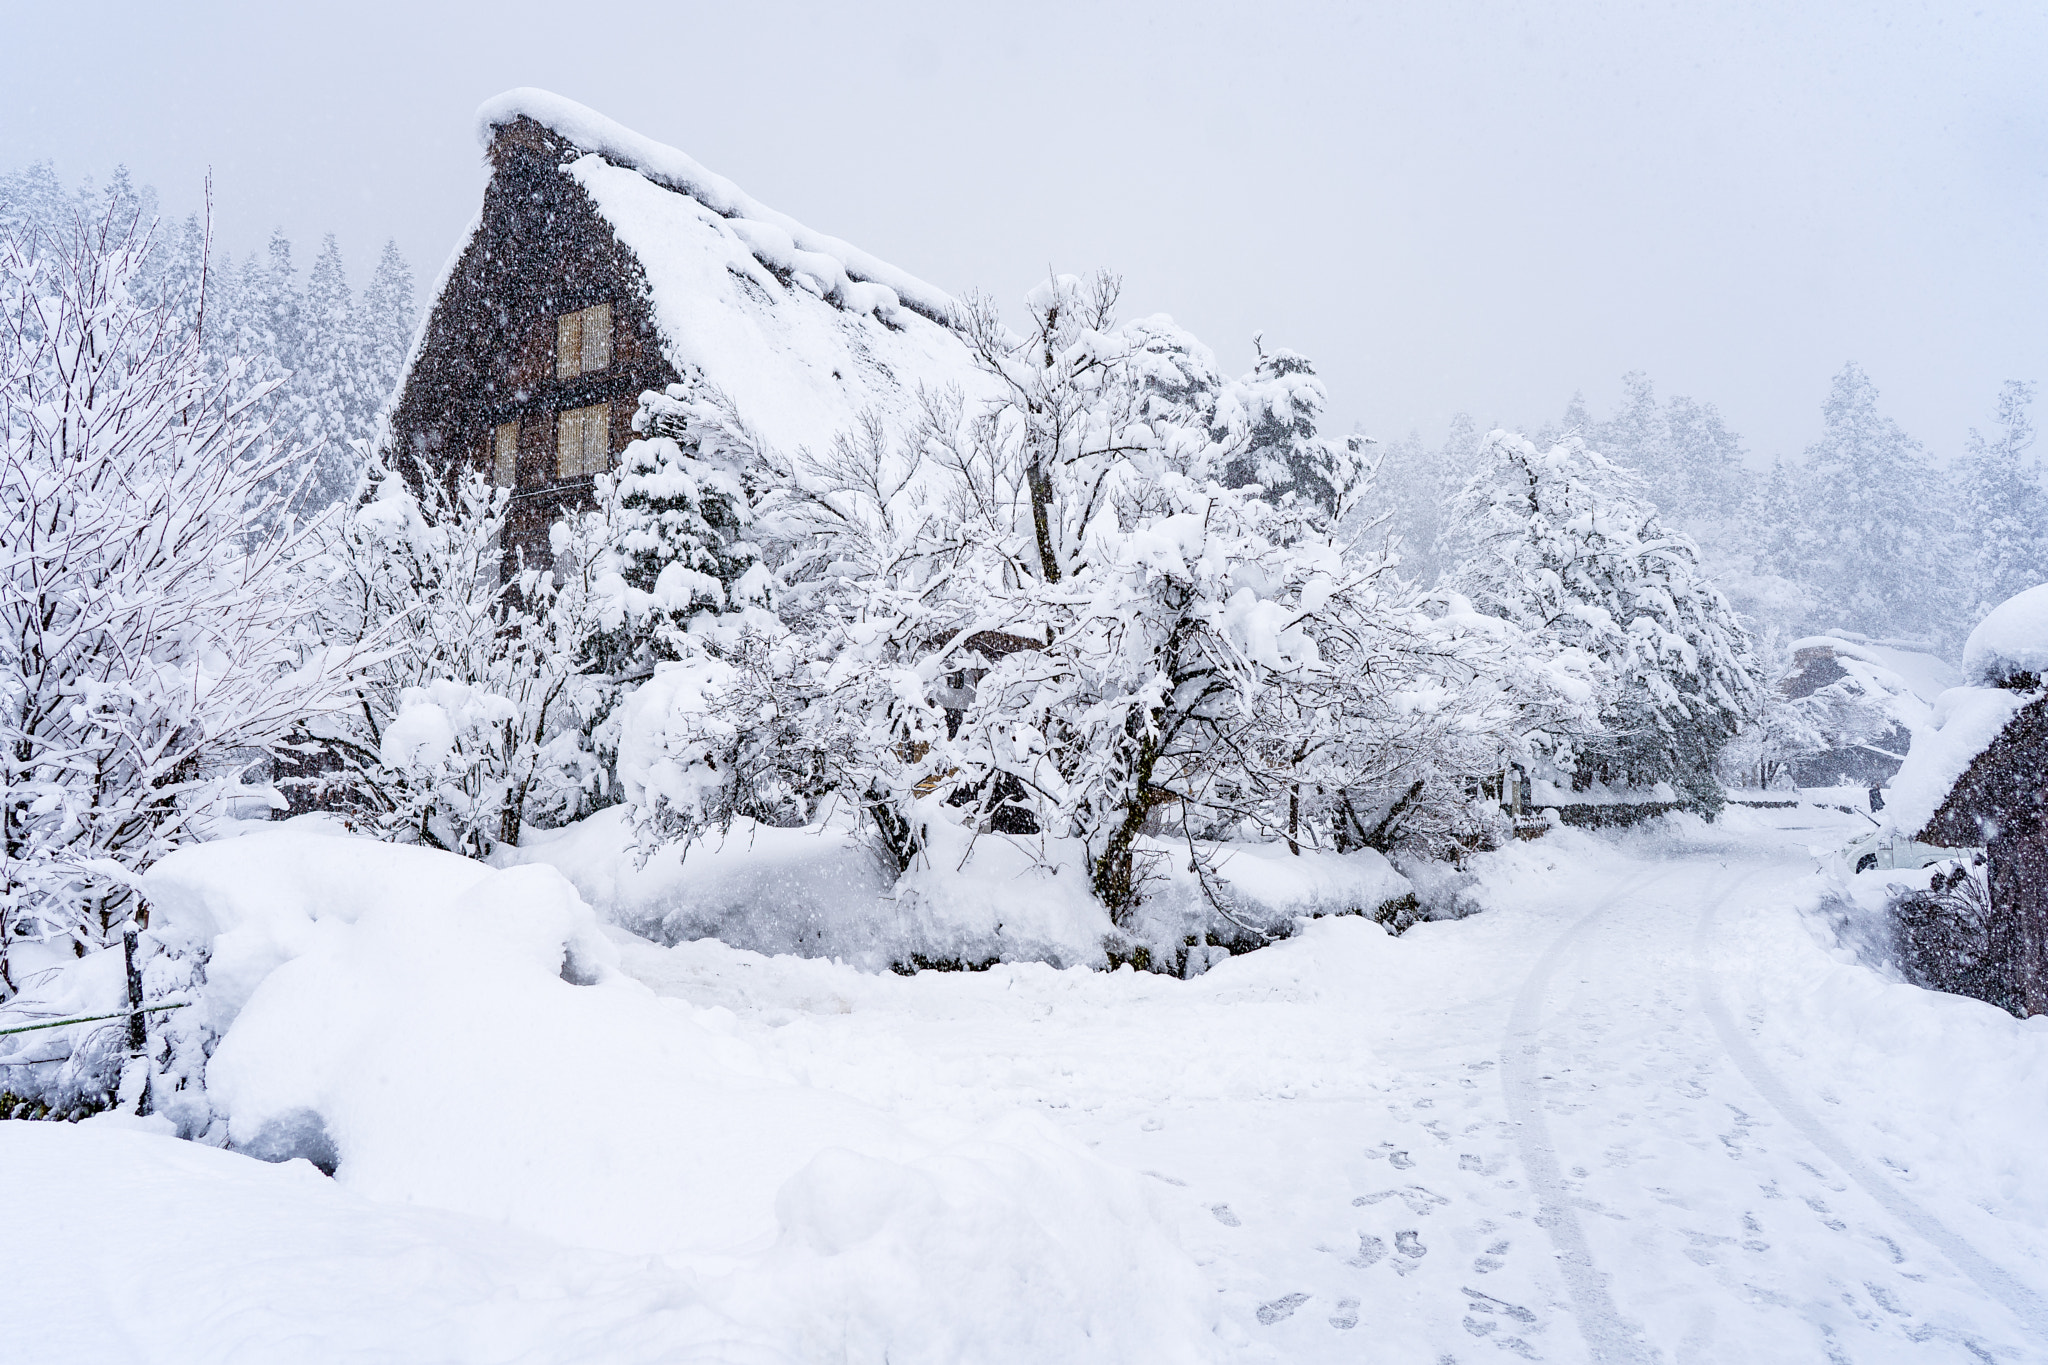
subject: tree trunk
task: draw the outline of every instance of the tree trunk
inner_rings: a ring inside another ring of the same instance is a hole
[[[1035,461],[1030,467],[1027,478],[1031,498],[1035,537],[1043,581],[1050,583],[1058,583],[1061,576],[1054,545],[1050,523],[1053,498],[1052,480],[1049,471]]]
[[[127,1022],[127,1042],[129,1051],[133,1054],[143,1053],[147,1047],[146,1017],[142,1014],[143,990],[140,969],[137,959],[137,932],[131,928],[124,933],[123,940],[127,1001],[130,1012]]]

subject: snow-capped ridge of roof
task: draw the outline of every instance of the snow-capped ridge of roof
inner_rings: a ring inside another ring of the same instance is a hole
[[[1963,654],[1963,670],[1970,683],[1986,686],[2003,686],[2029,675],[2037,679],[2048,675],[2048,583],[2019,592],[1989,612],[1968,637]]]
[[[708,170],[687,154],[637,133],[583,105],[544,90],[522,86],[483,102],[476,114],[477,137],[488,151],[501,128],[524,116],[550,130],[579,149],[636,172],[667,189],[686,195],[723,217],[763,264],[777,272],[807,274],[817,280],[824,292],[858,312],[886,312],[896,301],[946,325],[959,315],[959,304],[949,294],[843,241],[821,233],[754,200],[731,181]]]

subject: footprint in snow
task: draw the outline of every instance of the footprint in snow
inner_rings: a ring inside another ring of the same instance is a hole
[[[1412,1168],[1416,1163],[1406,1150],[1399,1150],[1389,1154],[1388,1159],[1391,1165],[1397,1169],[1404,1170]]]
[[[1488,1246],[1483,1254],[1476,1258],[1473,1264],[1474,1272],[1482,1274],[1489,1273],[1502,1267],[1505,1263],[1505,1257],[1511,1246],[1511,1242],[1507,1240],[1500,1240]]]
[[[1396,1232],[1395,1237],[1396,1252],[1403,1256],[1419,1259],[1427,1254],[1427,1247],[1419,1241],[1419,1232],[1413,1230]]]
[[[1367,1268],[1384,1258],[1387,1253],[1387,1248],[1384,1240],[1369,1234],[1360,1234],[1358,1250],[1355,1255],[1347,1259],[1347,1264],[1360,1268]]]
[[[1241,1220],[1227,1204],[1216,1204],[1209,1209],[1218,1222],[1228,1227],[1241,1227]]]
[[[1340,1299],[1335,1311],[1329,1317],[1329,1325],[1340,1330],[1348,1330],[1356,1326],[1359,1319],[1359,1300],[1351,1298]]]
[[[1256,1309],[1256,1317],[1261,1324],[1269,1326],[1284,1320],[1292,1315],[1300,1306],[1308,1301],[1311,1296],[1307,1293],[1295,1292],[1261,1305]]]
[[[1389,1189],[1355,1197],[1352,1201],[1353,1208],[1374,1205],[1390,1198],[1399,1197],[1415,1216],[1426,1216],[1436,1208],[1447,1205],[1451,1200],[1417,1185],[1412,1185],[1401,1189]]]

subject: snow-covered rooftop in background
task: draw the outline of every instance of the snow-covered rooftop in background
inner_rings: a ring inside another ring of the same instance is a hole
[[[741,415],[765,441],[789,453],[801,447],[821,455],[870,410],[898,431],[914,416],[917,391],[957,386],[972,394],[982,382],[965,345],[943,320],[957,315],[958,304],[944,292],[763,205],[683,153],[636,134],[587,108],[543,91],[522,88],[494,98],[478,111],[478,129],[487,146],[496,129],[524,115],[585,152],[564,166],[646,273],[653,320],[667,358],[680,374],[697,373],[731,397]]]
[[[1945,691],[1962,684],[1963,678],[1955,665],[1928,650],[1908,642],[1875,640],[1845,632],[1838,631],[1793,641],[1790,647],[1794,654],[1810,649],[1825,648],[1837,656],[1858,659],[1873,664],[1895,676],[1903,687],[1924,702],[1931,704]]]
[[[2021,592],[1992,610],[1968,637],[1963,654],[1963,669],[1968,681],[1975,685],[1996,686],[2018,674],[2048,675],[2048,583]]]

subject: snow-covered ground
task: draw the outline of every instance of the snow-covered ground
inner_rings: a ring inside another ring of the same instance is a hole
[[[649,1087],[724,1086],[738,1130],[768,1133],[778,1112],[810,1127],[760,1154],[677,1121],[673,1145],[578,1143],[579,1125],[644,1124],[660,1097],[625,1093],[615,1065],[533,1075],[527,1095],[450,1097],[473,1110],[497,1106],[494,1135],[465,1117],[479,1169],[394,1168],[375,1131],[362,1138],[377,1167],[329,1178],[300,1161],[274,1166],[162,1136],[131,1120],[1,1124],[7,1302],[0,1359],[84,1361],[849,1361],[1066,1360],[2048,1361],[2048,1024],[1885,980],[1828,940],[1810,848],[1836,845],[1868,821],[1810,808],[1730,811],[1716,828],[1671,819],[1621,838],[1562,830],[1483,860],[1485,914],[1390,935],[1359,917],[1317,920],[1301,938],[1221,964],[1196,980],[1027,965],[908,978],[697,942],[665,948],[612,931],[621,973],[648,986],[592,991],[594,1018],[671,1036]],[[684,1226],[696,1201],[724,1221],[723,1240],[652,1218],[617,1246],[562,1204],[641,1199]],[[531,1195],[508,1200],[489,1172],[511,1169]],[[474,1045],[543,1046],[516,1035]],[[774,1198],[748,1202],[768,1171]]]

